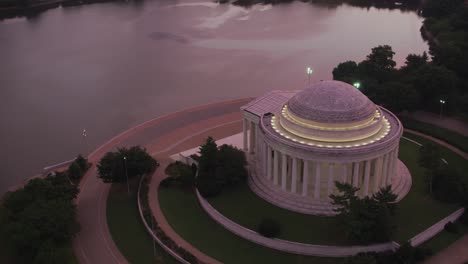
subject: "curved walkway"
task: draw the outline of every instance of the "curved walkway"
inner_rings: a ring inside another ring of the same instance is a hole
[[[468,262],[468,251],[466,250],[468,247],[468,235],[464,235],[463,237],[452,244],[448,247],[426,261],[423,263],[428,264],[462,264]],[[405,133],[406,132],[428,139],[437,143],[449,149],[463,157],[466,160],[468,160],[468,154],[453,146],[443,141],[428,135],[409,129],[405,129]]]
[[[449,149],[454,152],[461,156],[465,159],[468,160],[468,153],[465,152],[444,141],[433,137],[423,133],[409,129],[406,129],[405,127],[404,132],[407,132],[430,140]]]
[[[96,164],[106,152],[114,150],[119,147],[125,147],[139,145],[146,147],[150,153],[154,153],[161,149],[171,150],[171,142],[176,142],[178,138],[174,138],[174,131],[185,131],[186,136],[194,133],[192,124],[201,123],[205,120],[212,119],[219,123],[227,116],[237,116],[240,121],[240,107],[252,99],[246,98],[215,103],[188,109],[166,115],[149,121],[125,131],[107,142],[88,156],[93,165],[83,178],[80,184],[80,192],[77,199],[78,213],[78,219],[82,227],[80,232],[75,238],[73,242],[74,251],[80,263],[90,264],[101,263],[128,263],[113,241],[108,229],[106,217],[106,200],[110,188],[110,184],[104,184],[97,176]],[[236,124],[230,124],[240,126],[240,122]]]

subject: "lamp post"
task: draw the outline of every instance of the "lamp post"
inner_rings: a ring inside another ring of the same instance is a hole
[[[127,183],[127,187],[128,195],[130,195],[129,181],[128,176],[127,168],[126,159],[127,159],[125,155],[123,158],[124,160],[124,164],[126,179]]]
[[[359,83],[361,82],[357,82],[353,83],[353,86],[358,89],[359,89],[361,84]]]
[[[310,78],[313,72],[313,71],[311,67],[307,67],[306,72],[306,73],[308,77],[308,86],[310,86]]]
[[[441,99],[440,102],[440,119],[442,119],[442,114],[443,106],[446,102],[446,101]]]
[[[86,129],[83,129],[82,136],[83,136],[84,144],[84,149],[85,147],[83,155],[86,157],[88,157],[88,150],[87,137],[87,133]]]

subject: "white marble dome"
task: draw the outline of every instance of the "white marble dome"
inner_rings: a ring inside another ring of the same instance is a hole
[[[374,103],[352,85],[338,81],[321,81],[299,92],[289,100],[287,104],[290,111],[298,117],[312,122],[333,124],[346,123],[352,123],[367,120],[375,114],[376,107]]]
[[[303,139],[312,140],[325,143],[330,142],[353,143],[360,140],[374,138],[377,134],[386,130],[385,122],[378,107],[356,88],[346,83],[338,81],[322,81],[311,86],[297,93],[283,105],[282,112],[279,116],[279,126],[288,133]]]

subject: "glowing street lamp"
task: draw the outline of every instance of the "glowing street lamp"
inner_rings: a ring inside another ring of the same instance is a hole
[[[442,114],[443,106],[446,102],[446,101],[441,99],[440,102],[440,118],[442,118]]]
[[[359,89],[361,84],[359,83],[361,82],[356,82],[352,84],[354,85],[353,86],[357,88],[358,89]]]
[[[306,72],[306,73],[308,76],[308,84],[310,87],[310,76],[312,75],[313,71],[311,67],[307,67]]]

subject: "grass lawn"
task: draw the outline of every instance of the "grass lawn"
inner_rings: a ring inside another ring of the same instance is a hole
[[[255,195],[246,184],[238,189],[226,192],[219,196],[209,200],[216,209],[229,218],[250,229],[255,230],[262,218],[267,217],[273,218],[282,224],[282,233],[278,236],[283,239],[300,242],[318,244],[349,245],[337,226],[337,219],[333,217],[327,217],[311,216],[292,212],[272,205]],[[413,185],[410,192],[398,205],[397,219],[398,229],[394,239],[401,244],[454,211],[460,207],[455,205],[445,204],[432,199],[427,192],[423,169],[417,164],[419,147],[413,143],[402,139],[400,145],[400,158],[408,167],[412,174]],[[449,150],[443,149],[444,156],[449,163],[458,166],[464,166],[463,159]]]
[[[123,184],[113,184],[110,191],[107,201],[107,222],[113,239],[120,251],[130,263],[147,264],[173,264],[177,263],[172,257],[168,255],[156,244],[156,256],[153,256],[153,244],[151,238],[144,227],[141,221],[137,205],[136,194],[138,179],[133,179],[131,183],[131,197],[127,193],[127,185]]]
[[[231,233],[215,222],[201,209],[193,193],[173,188],[159,188],[160,205],[169,223],[182,237],[205,253],[227,263],[340,263],[341,259],[307,257],[283,253],[254,244]],[[330,244],[347,244],[346,240],[340,236],[335,218],[310,216],[294,213],[274,206],[259,198],[245,185],[234,191],[225,192],[220,196],[209,201],[226,216],[251,229],[255,229],[262,217],[272,217],[282,223],[282,233],[279,237],[304,242]],[[413,143],[401,139],[399,158],[405,162],[412,174],[413,182],[411,191],[398,205],[398,229],[395,238],[400,244],[456,210],[458,206],[439,202],[431,198],[427,193],[423,169],[417,164],[419,147]],[[467,232],[468,228],[460,227],[460,231],[457,235],[444,232],[424,244],[423,246],[437,251],[445,247]],[[442,148],[442,154],[449,164],[468,170],[468,165],[463,158],[447,149]],[[414,135],[405,135],[424,144],[428,141]]]
[[[187,241],[203,252],[219,260],[224,263],[246,264],[251,263],[267,263],[271,264],[278,263],[299,264],[303,263],[330,264],[336,264],[341,263],[341,259],[327,258],[308,257],[285,253],[260,246],[238,237],[225,229],[210,218],[199,205],[196,197],[194,193],[189,191],[185,191],[175,188],[160,188],[159,193],[160,205],[168,221],[174,230],[179,234]],[[245,213],[241,211],[239,213]]]
[[[421,245],[421,247],[426,248],[432,250],[432,252],[437,252],[447,247],[463,236],[463,235],[468,233],[468,226],[465,226],[461,224],[456,224],[458,228],[458,232],[456,233],[452,233],[445,231],[445,230],[440,233],[439,234],[428,241]]]

